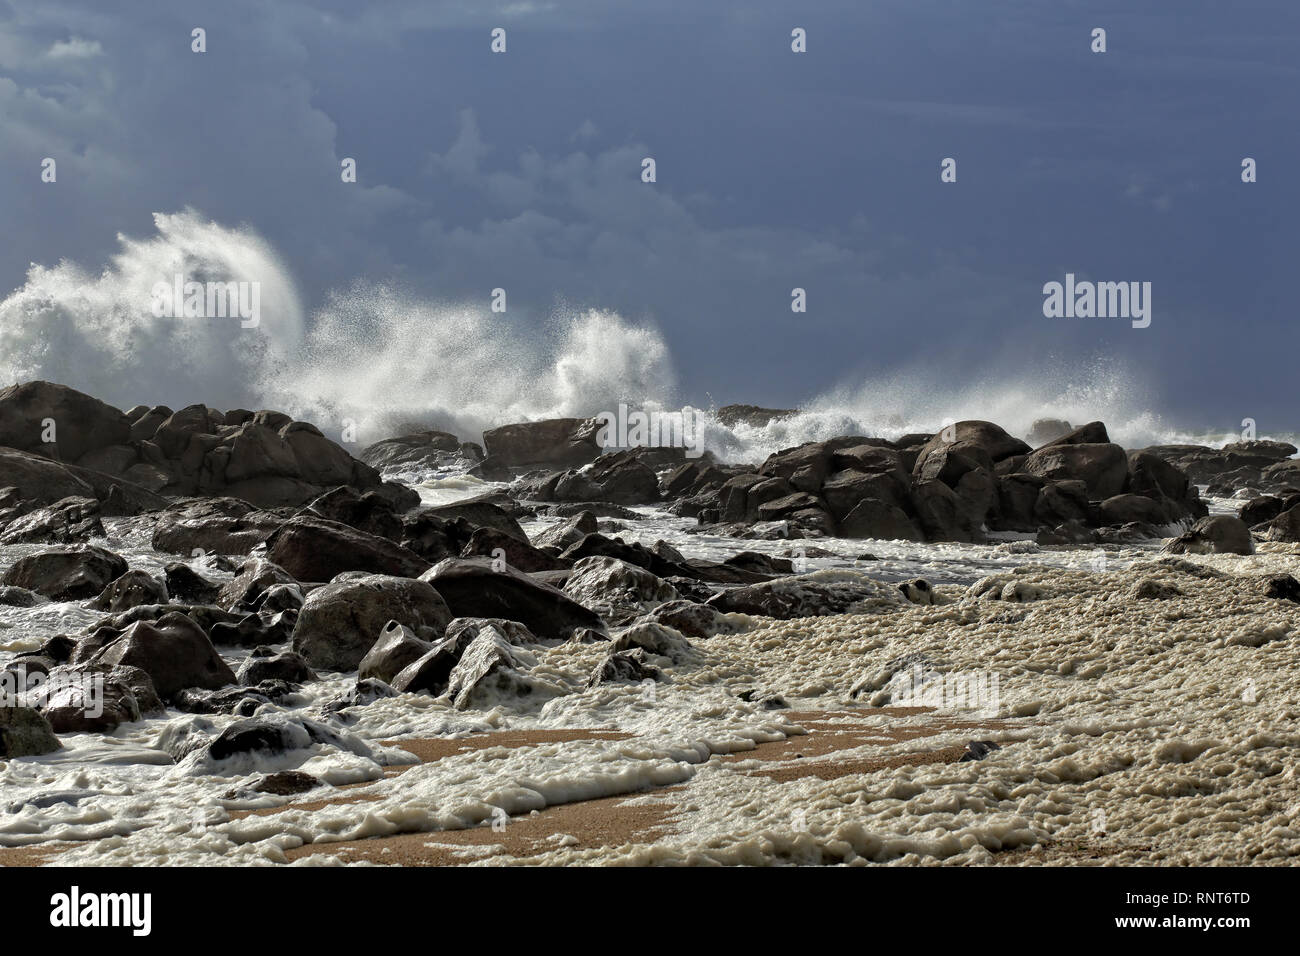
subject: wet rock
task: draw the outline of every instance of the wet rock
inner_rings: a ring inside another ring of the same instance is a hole
[[[478,528],[473,533],[461,553],[461,557],[487,557],[499,562],[503,562],[525,573],[539,571],[567,569],[570,563],[497,529]]]
[[[280,702],[294,693],[296,685],[276,680],[267,680],[253,686],[235,686],[214,690],[188,688],[177,693],[171,702],[175,708],[184,712],[198,714],[224,714],[246,717],[255,715],[263,706]]]
[[[25,608],[33,607],[48,600],[43,596],[24,588],[11,586],[2,586],[0,590],[0,606],[18,607]]]
[[[573,567],[564,587],[564,593],[578,603],[595,611],[608,622],[618,623],[629,621],[660,604],[680,599],[680,594],[669,584],[647,570],[614,558],[599,556],[582,558]]]
[[[965,752],[958,762],[977,761],[985,759],[993,752],[1001,749],[1000,745],[992,741],[969,741]]]
[[[245,515],[236,516],[215,514],[176,520],[160,525],[153,533],[151,542],[153,549],[172,554],[192,555],[196,553],[243,556],[268,539],[283,524],[283,519],[268,512],[251,512]]]
[[[390,684],[400,672],[430,651],[433,646],[432,642],[421,639],[409,628],[395,621],[388,621],[375,642],[358,664],[358,680],[375,678]]]
[[[250,789],[255,792],[283,796],[295,795],[307,792],[323,785],[319,779],[307,773],[296,770],[288,770],[264,775],[251,785]]]
[[[292,646],[313,668],[331,671],[350,671],[356,669],[391,620],[408,627],[419,637],[426,640],[440,637],[453,616],[446,601],[428,582],[381,575],[368,575],[355,579],[331,583],[311,592],[299,613],[292,637]]]
[[[278,652],[268,646],[262,646],[255,649],[241,665],[237,675],[238,683],[245,686],[256,686],[265,681],[280,681],[299,684],[315,680],[316,676],[303,657],[292,651]]]
[[[555,547],[562,550],[581,541],[585,535],[596,533],[598,529],[596,516],[593,512],[584,510],[538,534],[532,543],[537,547]]]
[[[162,715],[165,711],[152,680],[146,672],[135,666],[82,664],[55,668],[40,693],[42,711],[56,733],[109,733],[121,724]]]
[[[797,410],[785,409],[773,409],[745,404],[733,404],[720,407],[715,414],[716,421],[730,429],[742,424],[757,428],[762,428],[775,421],[791,417],[797,414]]]
[[[222,588],[221,584],[206,577],[186,564],[175,562],[164,566],[164,585],[168,594],[181,601],[196,603],[209,604],[217,601]]]
[[[1300,505],[1296,505],[1282,512],[1267,523],[1264,529],[1264,538],[1269,541],[1293,543],[1300,542]]]
[[[500,466],[513,467],[548,465],[561,468],[575,467],[593,461],[601,452],[596,440],[600,425],[594,420],[566,419],[553,419],[544,421],[513,424],[487,430],[483,434],[483,445],[488,461]]]
[[[922,605],[932,605],[936,603],[936,595],[931,585],[923,579],[918,578],[911,581],[900,583],[898,587],[899,591],[910,603]]]
[[[359,531],[396,542],[400,540],[402,533],[402,523],[392,502],[386,497],[373,491],[363,493],[346,486],[339,486],[312,500],[299,514],[324,519],[349,526]]]
[[[405,577],[415,577],[429,569],[429,562],[413,552],[387,539],[366,533],[334,521],[298,516],[284,523],[267,541],[267,558],[299,581],[329,581],[342,572],[355,571]]]
[[[1285,600],[1300,603],[1300,582],[1290,575],[1283,575],[1268,579],[1264,586],[1264,593],[1266,597],[1274,599]]]
[[[150,676],[159,695],[167,700],[184,688],[194,687],[213,689],[235,683],[235,676],[216,651],[206,634],[192,619],[178,612],[169,612],[153,622],[140,620],[129,626],[119,637],[107,644],[90,658],[90,663],[97,665],[127,665],[139,668]]]
[[[1184,595],[1182,591],[1172,584],[1152,578],[1144,578],[1135,584],[1132,590],[1133,598],[1140,600],[1165,600]]]
[[[532,694],[534,687],[525,674],[521,672],[521,664],[516,658],[508,641],[494,628],[489,627],[481,630],[465,649],[449,677],[446,693],[457,709],[491,706],[502,696],[527,696]]]
[[[640,683],[648,680],[657,682],[663,680],[663,671],[648,662],[646,652],[640,648],[609,653],[598,665],[588,680],[587,687],[594,687],[602,684],[627,682]]]
[[[1238,517],[1227,515],[1216,515],[1198,520],[1189,531],[1172,540],[1165,546],[1164,551],[1173,554],[1196,554],[1229,553],[1246,555],[1255,553],[1254,543],[1248,527]]]
[[[641,618],[639,622],[661,624],[673,628],[689,638],[706,639],[729,629],[723,614],[716,609],[706,604],[685,600],[673,600],[656,607]]]
[[[1102,500],[1122,493],[1128,477],[1128,457],[1120,446],[1109,443],[1089,443],[1069,444],[1055,443],[1030,454],[1022,467],[1022,471],[1053,481],[1075,480],[1084,482],[1089,499]]]
[[[238,720],[229,725],[203,748],[206,757],[212,761],[222,761],[237,757],[256,754],[264,756],[282,754],[297,750],[304,750],[322,745],[367,756],[372,756],[368,748],[360,741],[335,731],[323,723],[305,718],[276,714]]]
[[[168,593],[164,584],[146,572],[140,570],[128,571],[111,582],[88,606],[92,609],[111,612],[121,612],[142,604],[160,604],[168,602]]]
[[[92,537],[105,537],[105,530],[100,519],[100,503],[92,497],[70,496],[45,507],[28,513],[9,522],[0,538],[0,544],[35,543],[52,543],[65,544],[88,541]]]
[[[218,597],[218,604],[233,610],[243,610],[252,609],[269,589],[278,585],[297,585],[295,578],[287,571],[274,562],[261,558],[250,558],[239,566],[235,577],[221,586]]]
[[[13,448],[0,447],[0,487],[13,488],[15,500],[27,503],[28,507],[51,504],[72,497],[96,497],[91,485],[73,472],[66,466],[33,453],[24,452]]]
[[[416,469],[423,470],[439,468],[460,457],[461,443],[455,435],[437,430],[426,430],[384,440],[366,447],[361,453],[360,460],[382,471],[394,471],[398,469]]]
[[[419,579],[435,587],[455,617],[502,618],[522,623],[540,638],[547,640],[566,640],[578,626],[604,630],[604,624],[599,615],[576,602],[561,590],[541,583],[510,567],[495,571],[492,562],[482,559],[448,559],[435,566]]]
[[[690,657],[693,647],[675,630],[656,623],[642,622],[631,626],[617,633],[612,639],[611,650],[615,652],[640,648],[649,653],[668,658],[675,663],[682,663]]]
[[[867,613],[896,609],[902,605],[903,597],[895,587],[883,585],[852,572],[815,572],[817,573],[745,586],[722,592],[709,599],[708,604],[722,612],[739,612],[785,620],[809,616],[822,616],[846,613]]]
[[[0,579],[0,584],[24,588],[58,601],[76,600],[95,597],[112,581],[129,570],[126,561],[118,555],[103,548],[88,545],[58,547],[40,553],[19,558]]]
[[[491,493],[473,498],[423,509],[419,514],[448,522],[463,519],[471,529],[482,528],[491,528],[526,542],[528,538],[511,509],[518,509],[517,503],[499,493]]]
[[[46,718],[33,708],[22,706],[0,706],[0,758],[9,759],[42,755],[60,749],[61,745]]]

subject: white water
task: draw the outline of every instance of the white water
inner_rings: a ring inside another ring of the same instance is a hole
[[[439,428],[476,441],[484,428],[517,421],[614,411],[621,401],[645,410],[707,404],[679,393],[668,343],[660,333],[603,310],[559,310],[538,327],[512,313],[494,314],[486,305],[428,301],[393,285],[365,283],[334,292],[309,318],[292,277],[268,243],[248,228],[231,229],[187,211],[155,215],[156,234],[144,240],[120,236],[120,250],[98,274],[73,263],[31,267],[26,284],[0,303],[0,384],[40,378],[66,383],[123,408],[139,403],[179,406],[201,401],[216,407],[275,407],[317,424],[332,437],[354,423],[363,442],[378,440],[410,425]],[[709,416],[705,425],[706,446],[725,459],[755,461],[776,449],[835,435],[858,434],[888,437],[936,430],[948,421],[982,417],[1023,436],[1038,418],[1107,422],[1113,439],[1128,447],[1188,441],[1220,443],[1237,436],[1218,433],[1189,434],[1173,427],[1153,410],[1138,373],[1109,361],[1063,368],[1033,368],[989,381],[952,382],[935,369],[917,368],[880,381],[856,382],[809,397],[798,416],[760,428],[727,428]],[[193,280],[260,282],[262,319],[258,328],[240,329],[238,320],[156,318],[150,309],[152,286],[180,271]],[[752,394],[735,399],[763,403],[760,382]]]

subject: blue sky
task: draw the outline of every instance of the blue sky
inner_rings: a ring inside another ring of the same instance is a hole
[[[508,289],[511,323],[534,324],[561,303],[605,308],[662,330],[686,400],[792,405],[837,385],[920,369],[942,381],[1118,362],[1135,373],[1163,413],[1187,423],[1229,426],[1244,416],[1296,428],[1294,274],[1300,5],[1284,0],[1196,0],[767,2],[385,2],[72,3],[61,0],[0,0],[0,285],[21,287],[29,264],[72,260],[96,272],[118,248],[117,234],[148,238],[154,213],[192,207],[223,225],[247,224],[279,251],[309,310],[357,279],[394,280],[431,299],[485,301],[494,286]],[[1065,274],[1153,283],[1153,324],[1138,331],[1122,320],[1044,318],[1041,287]],[[58,187],[41,188],[42,157],[59,158]],[[339,160],[357,158],[358,183],[340,183]],[[208,53],[190,53],[189,30],[206,27]],[[807,288],[808,313],[790,313],[790,289]],[[490,29],[507,29],[508,53],[489,52]],[[939,182],[942,158],[958,159],[958,183]],[[1259,161],[1259,183],[1239,181],[1244,156]],[[807,29],[808,53],[790,52],[790,29]],[[640,182],[641,157],[656,159],[658,183]],[[1092,28],[1107,29],[1107,53],[1089,51]]]

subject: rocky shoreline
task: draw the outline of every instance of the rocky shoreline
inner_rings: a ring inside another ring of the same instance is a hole
[[[158,744],[174,761],[204,764],[320,746],[370,752],[346,732],[350,712],[401,694],[424,694],[457,712],[489,710],[504,700],[542,700],[591,688],[668,683],[701,643],[770,621],[883,613],[947,602],[923,579],[888,586],[859,573],[801,574],[793,561],[740,547],[723,561],[690,557],[665,542],[626,542],[617,532],[647,505],[696,521],[695,533],[732,539],[859,539],[980,543],[991,534],[1034,535],[1039,546],[1159,543],[1168,554],[1252,555],[1258,543],[1300,542],[1300,483],[1292,446],[1262,440],[1214,449],[1180,445],[1127,450],[1109,441],[1104,424],[1045,423],[1036,448],[989,422],[960,421],[935,434],[886,439],[851,435],[777,452],[757,466],[690,457],[680,448],[601,449],[594,420],[565,419],[508,425],[485,432],[481,446],[438,431],[420,431],[372,444],[355,458],[312,425],[272,411],[137,408],[124,412],[63,386],[35,381],[0,391],[0,545],[28,546],[0,576],[0,604],[19,609],[66,601],[96,615],[93,623],[12,655],[0,674],[18,696],[0,706],[0,759],[52,753],[66,734],[111,734],[124,723],[179,714]],[[424,506],[417,491],[382,474],[458,470],[504,486],[476,498]],[[537,659],[569,645],[594,654],[567,690]],[[153,575],[111,550],[112,539],[134,536],[174,559]],[[1043,587],[1002,578],[972,587],[972,600],[1034,601]],[[307,713],[290,707],[321,674],[345,675],[347,688]],[[1240,515],[1209,514],[1195,484],[1232,489],[1241,501]],[[1268,581],[1269,599],[1296,600],[1300,584],[1283,574]],[[888,705],[887,682],[866,676],[858,683],[874,706]],[[310,789],[320,784],[303,773],[296,781],[269,775],[256,787]],[[790,413],[737,405],[725,417],[768,421]],[[759,693],[744,700],[761,709],[785,707],[779,694]],[[98,681],[103,705],[92,714],[85,698],[88,680]],[[520,522],[552,519],[530,538]]]

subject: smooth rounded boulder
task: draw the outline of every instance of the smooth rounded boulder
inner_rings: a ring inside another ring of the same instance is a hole
[[[7,570],[0,584],[24,588],[58,601],[76,600],[96,597],[109,583],[128,571],[127,562],[120,556],[106,549],[88,545],[59,547],[20,558]]]
[[[503,618],[524,624],[537,636],[544,639],[565,640],[578,628],[587,627],[603,631],[604,623],[598,614],[576,602],[562,591],[533,579],[507,566],[503,567],[485,559],[445,559],[420,577],[435,588],[457,617]]]
[[[107,644],[89,659],[92,665],[126,665],[137,667],[150,677],[160,697],[168,700],[184,688],[216,689],[236,682],[236,676],[220,656],[204,631],[189,617],[178,612],[169,612],[153,621],[140,620],[130,625],[119,637]]]
[[[430,563],[410,550],[387,539],[363,532],[338,522],[300,515],[284,523],[267,541],[267,557],[299,581],[329,581],[342,572],[355,571],[403,577],[415,577],[430,568]]]
[[[310,592],[300,611],[293,631],[292,646],[314,669],[330,671],[351,671],[357,668],[391,621],[408,627],[422,640],[432,640],[442,636],[453,615],[441,594],[426,581],[383,575],[367,575],[327,584]]]

